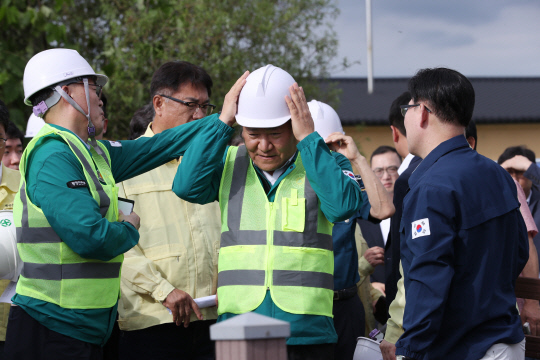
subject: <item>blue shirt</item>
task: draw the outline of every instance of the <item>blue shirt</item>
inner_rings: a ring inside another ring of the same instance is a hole
[[[343,174],[343,170],[352,171],[350,163],[344,156],[338,153],[331,153],[321,137],[316,132],[309,135],[297,144],[297,148],[301,155],[308,179],[320,202],[321,210],[330,222],[345,220],[360,210],[362,203],[361,189],[355,181]],[[227,150],[226,145],[234,130],[221,122],[213,129],[207,128],[199,134],[192,147],[187,151],[179,168],[173,183],[173,191],[180,197],[185,200],[202,204],[218,200],[220,182]],[[287,340],[287,345],[301,345],[333,343],[337,342],[337,335],[335,331],[332,318],[326,316],[293,314],[285,312],[275,305],[268,290],[266,297],[254,312],[289,322],[291,326],[291,336]],[[269,201],[273,201],[277,189],[281,180],[287,176],[295,167],[293,162],[272,186],[262,173],[256,168],[259,179],[266,192]],[[237,315],[229,313],[218,316],[218,321],[222,321]]]
[[[68,188],[66,184],[70,181],[85,179],[81,164],[65,142],[58,136],[39,139],[27,162],[26,180],[28,197],[35,205],[41,208],[52,228],[73,251],[84,257],[108,261],[132,248],[139,240],[138,232],[129,222],[110,222],[101,216],[97,202],[93,199],[87,187]],[[137,140],[116,142],[101,141],[107,148],[111,158],[111,170],[116,181],[120,182],[150,170],[182,155],[190,144],[198,130],[205,125],[213,126],[212,119],[217,119],[217,114],[207,118],[170,129],[150,138],[141,138]],[[43,325],[52,330],[79,340],[103,346],[110,336],[116,318],[117,306],[101,309],[71,309],[63,308],[55,304],[16,294],[12,301]],[[50,125],[64,131],[71,132],[59,126]]]
[[[514,292],[515,281],[528,260],[528,240],[526,228],[520,212],[515,184],[507,172],[500,166],[469,148],[464,136],[460,135],[441,143],[423,161],[409,179],[410,190],[404,199],[402,220],[400,225],[401,243],[401,257],[404,273],[406,304],[403,322],[404,333],[396,344],[396,354],[419,359],[447,359],[476,360],[484,356],[489,347],[497,343],[516,344],[524,338]]]

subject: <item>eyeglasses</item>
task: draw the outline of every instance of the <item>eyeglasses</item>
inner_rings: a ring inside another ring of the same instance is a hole
[[[0,138],[0,147],[4,147],[6,143],[7,139],[3,138]]]
[[[401,111],[402,116],[405,117],[405,115],[408,109],[414,107],[420,106],[420,104],[410,104],[406,105],[400,105]],[[432,111],[426,107],[425,108],[428,113],[431,113]]]
[[[391,176],[398,174],[398,167],[396,166],[388,166],[390,167],[382,168],[376,168],[373,170],[376,176],[380,178],[382,178],[385,171]]]
[[[200,109],[204,112],[206,116],[210,115],[212,113],[216,106],[211,104],[199,104],[196,102],[188,102],[169,96],[161,94],[158,94],[161,96],[182,104],[186,106],[191,109],[195,113]]]
[[[101,85],[96,84],[88,83],[89,86],[93,86],[97,87],[95,89],[96,95],[99,97],[97,98],[101,98],[101,97],[103,86]],[[82,82],[74,82],[67,85],[77,84],[84,85],[84,83]]]

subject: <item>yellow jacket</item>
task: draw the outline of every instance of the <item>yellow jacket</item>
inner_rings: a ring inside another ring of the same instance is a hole
[[[194,298],[216,294],[217,282],[217,265],[221,223],[219,206],[217,202],[205,205],[193,204],[180,199],[171,191],[172,183],[180,161],[174,160],[153,170],[119,184],[119,196],[135,201],[134,211],[140,216],[141,222],[139,244],[126,253],[122,270],[121,296],[118,307],[120,328],[127,331],[141,329],[160,324],[172,322],[172,316],[161,303],[174,288],[184,291]],[[216,306],[201,310],[205,319],[217,319]],[[150,137],[154,135],[150,125],[143,136]],[[197,321],[196,316],[192,312],[191,321]]]
[[[390,317],[387,322],[387,328],[385,336],[385,340],[394,344],[396,343],[400,336],[404,333],[403,324],[403,320],[405,304],[405,293],[404,282],[403,269],[400,260],[400,265],[399,265],[401,277],[397,284],[397,292],[396,296],[394,300],[391,304],[389,308],[389,313]]]
[[[374,267],[367,261],[363,255],[369,247],[362,235],[358,224],[355,231],[355,238],[359,260],[358,264],[359,268],[360,280],[357,285],[358,293],[364,308],[365,314],[365,334],[366,336],[375,328],[377,323],[373,313],[373,302],[379,299],[383,294],[371,285],[370,276],[374,272]]]
[[[2,170],[0,177],[0,210],[12,210],[15,196],[18,191],[20,180],[20,172],[6,167],[2,164],[1,166]],[[10,306],[10,304],[2,303],[0,306],[0,341],[5,341],[6,331]],[[9,280],[0,280],[0,294],[3,293],[9,283]]]

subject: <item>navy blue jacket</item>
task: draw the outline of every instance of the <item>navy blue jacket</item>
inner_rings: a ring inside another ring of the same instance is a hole
[[[385,249],[385,287],[387,306],[388,310],[391,303],[395,298],[397,293],[397,284],[401,276],[399,271],[400,253],[400,235],[399,230],[403,209],[403,200],[407,193],[409,188],[408,180],[422,160],[422,159],[416,156],[410,162],[408,167],[398,178],[395,183],[393,200],[395,212],[391,219],[390,230]]]
[[[476,360],[484,356],[489,347],[497,343],[516,344],[524,339],[514,293],[515,281],[528,260],[528,241],[526,228],[520,212],[515,184],[507,172],[494,162],[469,148],[464,136],[457,136],[440,144],[422,162],[408,180],[410,189],[404,200],[401,226],[401,258],[404,270],[406,302],[403,324],[405,331],[396,344],[396,354],[419,359],[445,359]]]

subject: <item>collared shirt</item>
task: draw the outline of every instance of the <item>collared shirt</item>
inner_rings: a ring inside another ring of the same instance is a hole
[[[516,344],[524,338],[514,292],[514,283],[528,259],[528,242],[525,224],[519,210],[516,187],[509,174],[495,163],[470,149],[464,136],[460,135],[441,143],[421,163],[409,179],[410,190],[404,200],[401,227],[401,258],[403,267],[406,303],[403,323],[404,333],[396,344],[396,354],[419,359],[480,359],[494,343]]]
[[[411,161],[414,157],[414,155],[410,153],[403,159],[403,160],[399,168],[398,169],[398,174],[400,175],[408,168]]]
[[[64,142],[54,137],[49,137],[38,141],[27,162],[27,194],[31,201],[45,213],[52,228],[73,251],[85,257],[103,260],[109,260],[130,249],[139,241],[139,234],[133,226],[126,222],[109,222],[100,215],[98,204],[92,197],[88,189],[83,187],[72,189],[65,184],[70,181],[84,179],[84,172],[78,159]],[[220,122],[217,114],[206,118],[167,130],[151,138],[144,138],[134,141],[124,141],[116,142],[114,147],[109,141],[101,141],[108,149],[111,159],[111,168],[114,178],[119,182],[141,174],[180,156],[184,153],[201,127],[212,126],[216,120]],[[103,346],[109,337],[116,319],[117,304],[111,308],[97,309],[66,309],[55,304],[16,294],[12,301],[40,323],[52,330],[79,340]],[[70,131],[59,126],[50,125],[64,131]]]
[[[174,159],[155,169],[119,184],[119,196],[127,198],[135,201],[134,210],[141,218],[140,237],[139,243],[126,253],[122,269],[121,297],[119,301],[119,325],[121,330],[135,330],[147,328],[151,326],[172,322],[172,316],[165,306],[161,304],[172,290],[177,289],[187,292],[193,299],[216,294],[217,268],[221,223],[219,203],[215,202],[204,205],[190,203],[179,198],[172,192],[171,185],[181,160]],[[206,320],[217,318],[217,307],[211,307],[200,310]],[[154,136],[150,123],[144,137]],[[190,321],[198,321],[196,315],[192,312]]]
[[[343,155],[331,153],[321,137],[316,133],[312,133],[298,143],[297,148],[301,155],[306,174],[312,187],[319,198],[321,210],[330,222],[337,222],[350,218],[362,205],[360,188],[355,181],[343,174],[343,170],[352,171],[350,163]],[[186,200],[201,203],[213,202],[218,197],[225,157],[227,152],[226,144],[234,130],[223,123],[212,129],[200,133],[186,154],[173,183],[173,191]],[[291,314],[281,310],[273,301],[268,290],[265,299],[254,312],[290,322],[291,326],[291,337],[287,339],[287,345],[299,345],[333,343],[337,342],[337,335],[334,328],[332,318],[324,316]],[[265,190],[269,201],[273,201],[277,189],[281,180],[296,167],[292,163],[273,185],[269,186],[268,180],[257,170],[258,177]],[[223,314],[217,320],[221,321],[233,317],[235,314]]]
[[[1,164],[0,165],[0,210],[12,210],[15,196],[18,191],[20,180],[20,175],[19,171],[8,168]],[[9,312],[10,308],[10,304],[4,303],[0,303],[0,341],[5,341],[6,330]],[[0,280],[0,294],[3,293],[10,281],[8,280]]]

